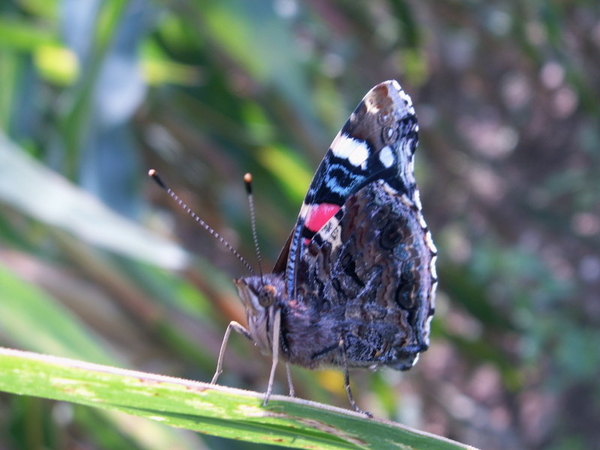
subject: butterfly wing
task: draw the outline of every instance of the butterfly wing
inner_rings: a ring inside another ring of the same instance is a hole
[[[411,101],[396,81],[387,81],[376,86],[365,96],[335,139],[317,170],[301,209],[298,220],[276,265],[275,272],[285,272],[285,288],[289,299],[310,305],[317,311],[324,311],[320,318],[343,322],[346,332],[346,352],[350,366],[370,365],[379,363],[402,369],[411,367],[419,353],[428,347],[429,320],[433,313],[433,297],[437,280],[435,273],[435,249],[421,213],[421,206],[413,172],[413,157],[418,139],[418,124]]]
[[[410,98],[394,79],[377,85],[368,92],[335,138],[318,168],[312,181],[300,211],[298,219],[274,267],[273,273],[285,272],[287,294],[293,299],[297,263],[303,244],[309,241],[322,226],[341,208],[348,197],[367,184],[382,178],[396,191],[404,193],[420,207],[418,195],[413,173],[413,156],[418,140],[418,124]]]
[[[404,195],[399,195],[380,179],[365,186],[348,198],[340,210],[315,235],[303,249],[298,261],[296,284],[296,300],[307,305],[320,330],[331,330],[345,341],[345,351],[349,366],[387,365],[399,369],[408,369],[413,365],[418,354],[429,347],[429,323],[434,311],[434,293],[436,284],[435,263],[435,251],[429,231],[414,204]],[[333,352],[325,362],[342,366],[343,361],[339,352]]]

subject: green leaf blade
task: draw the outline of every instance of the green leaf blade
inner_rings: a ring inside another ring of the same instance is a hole
[[[111,410],[115,410],[150,419],[175,427],[228,438],[295,448],[350,449],[418,448],[423,449],[465,449],[472,448],[449,440],[407,428],[392,422],[366,418],[355,412],[294,398],[273,396],[267,407],[262,406],[263,394],[198,382],[138,372],[14,350],[0,348],[0,390],[21,395],[29,395],[71,402]]]

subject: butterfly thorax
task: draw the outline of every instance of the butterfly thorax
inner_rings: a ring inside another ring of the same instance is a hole
[[[235,280],[239,295],[246,310],[248,333],[264,355],[273,353],[273,336],[275,317],[276,312],[281,314],[281,329],[279,337],[279,354],[283,360],[305,367],[314,368],[322,364],[341,365],[334,360],[341,335],[339,320],[331,320],[331,316],[321,314],[316,309],[300,299],[289,299],[285,289],[284,278],[282,274],[268,274],[261,276],[252,276]]]

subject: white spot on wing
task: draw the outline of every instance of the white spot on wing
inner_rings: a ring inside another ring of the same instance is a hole
[[[361,140],[352,138],[344,134],[340,133],[332,143],[331,148],[332,153],[337,157],[346,159],[354,166],[359,167],[366,161],[369,155],[369,150],[366,142]]]
[[[381,162],[385,168],[390,168],[394,163],[394,156],[392,150],[389,146],[384,146],[381,150],[379,154],[379,158]]]
[[[436,266],[437,256],[433,256],[430,263],[430,270],[431,274],[434,279],[437,279],[437,271]]]
[[[420,193],[418,189],[417,188],[414,192],[413,196],[413,200],[418,209],[421,210],[422,208],[422,206],[420,198]]]
[[[430,316],[428,316],[426,320],[424,330],[425,328],[425,335],[424,337],[427,343],[429,344],[430,327],[431,321],[433,317],[431,314]]]
[[[435,307],[435,295],[437,288],[437,281],[432,284],[429,297],[430,302],[430,306],[433,308]],[[430,318],[433,317],[432,315],[428,317]],[[428,323],[430,320],[429,318]]]
[[[329,220],[321,229],[318,233],[324,241],[328,242],[331,246],[332,250],[337,248],[342,245],[341,236],[341,228],[339,225],[339,221],[334,214]]]
[[[434,254],[437,254],[437,249],[433,242],[431,235],[431,234],[428,230],[426,234],[425,233],[425,238],[426,244],[429,248]]]

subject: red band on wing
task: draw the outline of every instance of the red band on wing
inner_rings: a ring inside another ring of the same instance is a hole
[[[307,214],[304,225],[306,227],[310,230],[314,232],[318,232],[329,220],[332,217],[342,208],[339,205],[323,203],[324,204],[320,204],[311,206]]]

